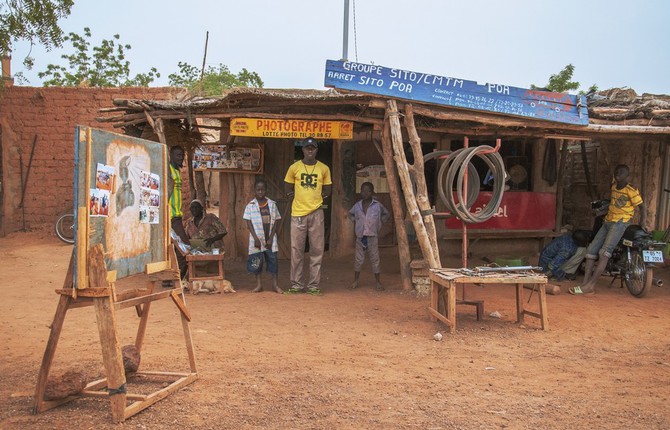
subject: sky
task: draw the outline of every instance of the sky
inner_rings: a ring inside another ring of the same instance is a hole
[[[638,93],[670,94],[670,0],[640,0],[636,2],[615,0],[350,0],[348,60],[461,79],[526,88],[546,85],[549,77],[572,63],[575,67],[574,79],[585,91],[594,83],[602,90],[617,87],[630,87]],[[133,75],[156,67],[162,76],[150,86],[167,86],[169,74],[177,71],[179,61],[202,67],[206,32],[210,31],[206,65],[226,64],[234,74],[245,68],[259,74],[266,88],[292,88],[323,89],[326,59],[343,59],[343,21],[345,0],[193,0],[189,2],[173,0],[76,0],[71,15],[59,22],[64,31],[82,34],[85,26],[92,30],[92,46],[119,33],[122,43],[133,46],[127,53]],[[69,45],[47,52],[42,47],[20,42],[14,46],[12,72],[22,71],[31,86],[42,86],[36,72],[45,70],[48,64],[65,64],[60,55],[73,52]],[[35,67],[29,72],[20,64],[28,53],[35,58]]]

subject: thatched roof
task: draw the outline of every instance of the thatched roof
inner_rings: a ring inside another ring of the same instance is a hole
[[[325,90],[247,88],[234,88],[217,97],[193,97],[185,94],[178,99],[169,101],[147,100],[114,100],[115,107],[100,110],[109,116],[98,118],[99,122],[115,122],[115,127],[130,129],[140,129],[151,126],[156,119],[181,122],[183,130],[193,129],[198,119],[221,119],[221,131],[226,132],[231,117],[255,117],[289,119],[342,120],[354,121],[357,128],[379,126],[383,123],[387,99],[380,96],[331,89]],[[613,138],[670,139],[670,96],[659,96],[647,94],[638,97],[634,91],[625,89],[610,89],[589,97],[590,126],[574,125],[436,105],[413,102],[416,126],[420,130],[434,131],[452,135],[522,137]]]
[[[626,88],[614,88],[604,91],[602,91],[589,98],[588,102],[590,118],[619,122],[629,120],[645,120],[642,125],[661,125],[665,126],[670,125],[670,96],[666,95],[657,95],[645,93],[640,96],[632,89]]]

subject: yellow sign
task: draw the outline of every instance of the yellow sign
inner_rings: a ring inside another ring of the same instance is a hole
[[[275,138],[300,138],[313,137],[317,139],[353,139],[353,123],[349,121],[329,121],[307,120],[288,120],[253,118],[232,118],[230,125],[231,135],[240,136]]]

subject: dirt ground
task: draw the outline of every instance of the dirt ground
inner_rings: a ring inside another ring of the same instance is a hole
[[[2,284],[0,351],[0,429],[166,428],[223,429],[491,429],[495,428],[532,429],[600,428],[605,429],[670,429],[670,270],[656,270],[667,286],[654,289],[644,299],[636,299],[619,287],[607,288],[610,278],[603,278],[595,297],[574,297],[564,293],[572,283],[561,283],[564,294],[548,297],[550,331],[540,331],[537,320],[528,317],[522,326],[515,323],[515,299],[513,286],[468,287],[468,297],[485,300],[485,319],[477,321],[472,307],[458,306],[458,332],[449,335],[441,323],[432,322],[426,310],[430,298],[403,291],[398,280],[398,266],[394,248],[383,249],[383,278],[388,290],[379,293],[372,288],[372,275],[366,271],[361,275],[362,287],[352,292],[346,288],[352,277],[350,259],[325,259],[321,296],[251,293],[252,279],[244,273],[243,262],[228,262],[227,275],[239,292],[232,294],[187,296],[200,379],[119,425],[112,424],[108,400],[80,399],[36,416],[30,414],[35,383],[58,298],[53,289],[61,287],[72,247],[61,243],[48,232],[18,233],[0,240]],[[170,299],[153,303],[140,369],[186,371],[188,367],[178,312]],[[94,313],[90,307],[68,311],[52,372],[74,368],[83,369],[93,381],[103,369]],[[118,312],[122,345],[132,343],[138,319],[132,308]],[[282,286],[286,286],[288,263],[280,260]],[[445,335],[442,341],[435,341],[432,336],[439,331]],[[503,315],[500,319],[488,316],[494,310]]]

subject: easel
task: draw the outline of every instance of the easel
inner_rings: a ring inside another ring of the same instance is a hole
[[[63,289],[56,290],[60,298],[52,324],[49,338],[40,369],[35,393],[33,413],[39,413],[53,408],[80,397],[110,398],[112,417],[115,422],[121,422],[197,379],[196,363],[189,325],[191,317],[185,305],[183,290],[179,288],[155,291],[155,286],[167,279],[172,279],[179,285],[179,278],[174,251],[171,252],[171,267],[156,271],[163,268],[158,266],[148,267],[146,275],[135,275],[146,282],[145,289],[116,289],[114,272],[107,272],[105,268],[102,246],[98,245],[89,252],[90,287],[76,290],[72,288],[74,259],[71,260]],[[134,306],[140,319],[135,340],[135,347],[141,351],[147,326],[151,302],[169,297],[179,309],[189,362],[189,371],[183,372],[153,371],[136,372],[135,375],[156,377],[177,378],[174,382],[159,390],[147,395],[129,393],[126,389],[126,378],[116,322],[116,311]],[[52,401],[43,400],[48,377],[67,311],[71,309],[87,306],[94,306],[103,355],[103,361],[107,377],[88,383],[80,395]],[[126,406],[127,401],[132,401],[131,405]]]
[[[175,251],[169,240],[169,213],[166,203],[167,193],[163,185],[161,194],[162,210],[160,230],[161,241],[159,261],[146,263],[144,273],[135,273],[117,281],[117,271],[107,271],[104,247],[101,243],[91,244],[89,234],[90,226],[88,201],[88,191],[91,186],[91,129],[83,129],[84,133],[79,134],[75,154],[77,158],[77,148],[84,148],[80,158],[82,172],[75,171],[75,190],[78,204],[76,216],[77,221],[76,242],[62,289],[55,290],[60,297],[51,327],[50,333],[37,381],[33,410],[35,414],[48,410],[80,397],[109,398],[113,421],[121,422],[196,380],[197,374],[193,344],[189,324],[191,317],[185,303],[185,297],[181,284]],[[127,380],[119,340],[116,311],[134,306],[140,319],[135,340],[136,350],[141,352],[147,327],[151,302],[169,297],[179,309],[189,363],[189,370],[181,372],[163,371],[140,371],[132,375],[175,380],[162,388],[150,394],[137,394],[128,392],[126,385]],[[89,306],[94,306],[106,377],[88,383],[81,393],[58,400],[44,400],[47,382],[67,311],[71,309]],[[162,164],[162,177],[167,178],[166,150],[164,146],[161,150]],[[164,280],[172,280],[177,287],[171,289],[156,288]],[[84,174],[80,186],[84,190],[78,190],[77,174]]]

